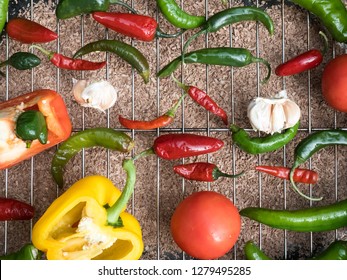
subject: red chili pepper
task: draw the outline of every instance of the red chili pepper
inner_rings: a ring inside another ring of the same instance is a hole
[[[323,57],[326,51],[328,43],[327,39],[324,33],[320,32],[319,34],[324,37],[325,41],[325,46],[323,51],[315,49],[310,50],[292,58],[284,63],[277,66],[274,73],[278,76],[288,76],[300,73],[314,68],[323,62]]]
[[[212,182],[216,180],[220,177],[236,178],[237,177],[243,174],[245,172],[242,172],[238,174],[227,174],[220,171],[218,167],[214,164],[205,162],[197,162],[193,163],[185,164],[174,166],[174,171],[181,176],[189,180],[203,181],[208,182]]]
[[[155,139],[153,147],[142,152],[134,157],[134,161],[143,156],[154,154],[163,159],[170,160],[179,159],[187,157],[196,156],[214,152],[219,150],[224,146],[224,142],[216,138],[201,135],[184,133],[178,134],[172,133],[162,135]]]
[[[164,114],[154,120],[146,121],[133,120],[127,119],[121,116],[119,116],[119,121],[121,124],[123,126],[130,129],[138,129],[147,130],[154,129],[166,126],[173,122],[176,113],[178,108],[185,96],[185,93],[172,108]]]
[[[228,118],[226,113],[222,108],[218,106],[216,102],[203,91],[198,88],[194,86],[190,86],[183,84],[180,82],[174,77],[173,78],[178,85],[180,87],[198,104],[205,108],[205,109],[218,116],[223,120],[224,124],[228,125]]]
[[[110,29],[117,32],[130,37],[133,38],[144,41],[152,41],[155,37],[169,38],[176,37],[182,34],[183,31],[173,34],[167,34],[163,33],[159,30],[158,25],[156,20],[148,16],[135,14],[126,13],[106,12],[93,12],[92,15],[95,20]]]
[[[35,212],[34,207],[24,202],[9,198],[0,198],[0,221],[17,220],[29,220],[33,218]]]
[[[295,168],[293,180],[298,183],[315,184],[318,180],[318,173],[314,171],[307,169],[301,169],[297,168],[296,170]],[[279,178],[283,179],[290,180],[289,176],[290,172],[291,169],[289,168],[278,166],[256,166],[256,170],[262,172],[266,173]]]
[[[78,70],[82,71],[87,70],[98,70],[102,68],[106,65],[106,61],[100,62],[94,62],[86,60],[80,59],[74,59],[63,55],[58,53],[48,51],[38,46],[33,45],[32,47],[36,48],[38,49],[48,57],[52,64],[58,67],[59,68],[69,70]]]
[[[6,31],[9,37],[13,39],[26,44],[37,43],[44,43],[52,41],[58,39],[58,34],[36,22],[23,18],[14,18],[9,20],[6,26]]]

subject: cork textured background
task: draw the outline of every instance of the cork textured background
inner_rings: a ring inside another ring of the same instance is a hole
[[[290,189],[289,183],[267,175],[257,173],[254,169],[257,164],[292,166],[294,146],[312,131],[322,129],[347,127],[346,114],[337,112],[326,105],[321,95],[320,78],[325,64],[336,55],[345,52],[344,46],[334,43],[328,33],[330,47],[321,65],[312,71],[285,78],[277,77],[273,72],[268,83],[263,85],[259,82],[266,76],[265,66],[254,64],[241,68],[187,64],[175,72],[175,77],[204,90],[228,113],[229,121],[249,130],[254,136],[247,115],[247,105],[256,96],[271,97],[283,89],[287,90],[288,96],[300,106],[302,113],[300,131],[293,141],[283,149],[258,156],[248,155],[233,145],[228,128],[220,119],[208,113],[191,100],[186,98],[173,123],[167,128],[149,131],[126,131],[136,142],[133,154],[151,147],[156,136],[170,132],[191,132],[221,138],[226,144],[219,152],[208,155],[173,161],[160,160],[154,156],[141,159],[137,163],[137,183],[133,198],[127,209],[136,216],[142,226],[145,248],[142,259],[190,259],[176,245],[171,236],[169,226],[171,216],[178,203],[192,192],[209,189],[222,193],[231,199],[239,210],[252,205],[280,209],[299,209],[312,206],[329,204],[347,197],[347,151],[345,147],[329,147],[316,154],[304,167],[313,169],[319,173],[319,181],[315,186],[298,185],[304,193],[325,197],[321,202],[310,202],[300,197]],[[42,64],[31,71],[19,71],[12,68],[6,69],[7,77],[0,82],[0,102],[37,89],[46,88],[58,91],[64,97],[73,125],[74,132],[93,127],[109,127],[121,129],[117,115],[138,119],[151,119],[165,112],[179,98],[181,91],[171,78],[157,79],[155,73],[170,61],[180,55],[183,42],[197,30],[190,30],[180,37],[173,39],[160,39],[149,42],[132,40],[105,28],[93,20],[90,15],[57,21],[54,12],[57,1],[23,1],[11,1],[9,17],[19,16],[29,18],[59,33],[59,40],[43,45],[46,49],[58,51],[69,57],[84,44],[104,38],[117,39],[130,43],[144,53],[149,62],[151,71],[150,83],[144,84],[142,79],[130,66],[115,55],[100,53],[84,57],[99,60],[107,58],[108,66],[102,70],[87,72],[60,70],[55,67],[40,53],[36,53],[42,60]],[[125,155],[99,148],[84,150],[68,163],[64,177],[66,182],[65,189],[57,189],[50,175],[50,163],[56,148],[52,148],[7,170],[0,170],[0,195],[15,198],[33,204],[36,210],[35,218],[31,221],[0,222],[0,254],[17,250],[31,239],[31,228],[56,197],[72,184],[84,176],[95,174],[107,176],[120,188],[124,185],[125,176],[120,166]],[[214,33],[199,37],[188,49],[192,50],[207,47],[227,46],[248,48],[255,55],[267,59],[274,68],[283,61],[309,49],[323,47],[323,42],[318,33],[323,27],[314,17],[288,1],[229,1],[229,6],[257,5],[267,11],[275,23],[275,34],[271,37],[263,26],[252,21],[238,23]],[[220,259],[244,259],[243,246],[249,240],[255,241],[269,257],[276,259],[305,259],[320,251],[337,238],[347,239],[346,228],[335,231],[318,233],[300,233],[274,229],[243,218],[240,237],[234,248]],[[75,102],[71,92],[73,79],[107,79],[120,91],[117,103],[105,114],[91,108],[85,109]],[[184,180],[173,172],[173,165],[200,160],[214,162],[223,172],[236,173],[245,171],[244,175],[236,179],[221,178],[210,184]],[[191,14],[210,16],[225,8],[220,0],[188,1],[180,1],[183,9]],[[156,18],[162,30],[170,34],[177,30],[165,20],[157,9],[155,1],[145,0],[128,1],[138,12]],[[0,60],[5,60],[9,55],[18,51],[28,51],[29,46],[13,41],[3,34],[0,44]],[[122,7],[112,6],[111,11],[125,11]]]

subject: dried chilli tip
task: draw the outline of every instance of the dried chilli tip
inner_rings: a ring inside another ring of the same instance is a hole
[[[7,198],[0,198],[0,221],[19,220],[29,220],[33,218],[34,216],[35,211],[34,207],[24,202],[15,199]]]
[[[296,168],[294,171],[293,180],[293,181],[298,183],[313,184],[317,183],[318,179],[318,173],[312,170]],[[291,169],[286,167],[278,166],[271,166],[259,165],[261,166],[256,166],[256,170],[282,179],[289,180],[290,180],[290,175],[289,177],[290,171]]]

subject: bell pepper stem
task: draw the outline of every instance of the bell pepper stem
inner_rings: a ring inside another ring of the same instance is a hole
[[[301,192],[296,185],[294,181],[294,173],[295,169],[299,166],[294,165],[291,169],[289,174],[291,185],[294,191],[298,193],[301,196],[309,200],[314,201],[319,201],[323,199],[323,197],[316,198],[310,197]]]
[[[179,31],[175,33],[170,34],[166,33],[165,33],[158,27],[156,31],[156,37],[159,38],[175,38],[183,34],[186,30],[187,29],[182,29]]]
[[[260,82],[263,84],[265,84],[269,79],[271,75],[271,67],[270,63],[266,60],[262,58],[258,58],[257,57],[253,58],[254,63],[255,62],[258,62],[264,64],[267,68],[268,72],[267,70],[267,76]]]
[[[180,88],[186,92],[188,92],[188,91],[190,87],[187,85],[182,83],[172,74],[171,76],[172,78]]]
[[[136,180],[136,168],[134,164],[134,160],[132,159],[125,159],[123,162],[122,166],[127,175],[126,183],[122,191],[121,195],[115,203],[115,204],[106,210],[107,212],[107,220],[108,224],[114,226],[118,224],[118,220],[120,216],[121,213],[126,206],[132,195],[135,186]]]
[[[322,51],[321,51],[323,55],[325,55],[329,47],[329,44],[328,39],[325,33],[321,31],[320,30],[319,35],[321,35],[323,37],[324,41],[324,46]]]

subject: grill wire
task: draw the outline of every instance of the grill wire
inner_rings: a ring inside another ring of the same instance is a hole
[[[180,252],[175,255],[167,255],[163,250],[163,243],[161,233],[161,229],[163,225],[163,206],[161,202],[162,182],[162,161],[157,158],[155,161],[156,177],[155,205],[156,243],[155,255],[150,256],[154,259],[163,259],[176,258],[189,259],[190,257]],[[228,134],[228,129],[224,127],[212,127],[210,119],[210,114],[206,113],[207,127],[186,127],[186,110],[180,110],[181,120],[180,126],[149,131],[157,136],[167,132],[176,132],[203,133],[210,136],[215,133]],[[24,244],[9,244],[9,222],[2,222],[1,227],[1,252],[4,254],[20,247]],[[286,34],[286,23],[285,19],[288,3],[284,0],[273,1],[281,4],[281,26],[282,38],[282,61],[286,60],[287,55]],[[311,73],[307,72],[307,90],[306,95],[309,103],[308,110],[308,129],[300,129],[305,132],[310,133],[316,130],[329,128],[314,128],[312,124],[311,105]],[[30,183],[30,194],[29,203],[35,201],[35,185],[36,167],[35,156],[30,161],[30,173],[27,179]],[[234,72],[231,68],[230,77],[231,84],[230,91],[230,122],[235,123],[235,113],[237,105],[234,101],[235,95]],[[346,185],[343,192],[339,187],[338,164],[338,148],[334,147],[334,186],[335,200],[339,199],[339,193],[345,192]],[[135,77],[136,73],[132,69],[131,76],[131,94],[132,98],[131,107],[132,118],[136,119],[136,96]],[[0,187],[4,189],[3,196],[9,196],[10,187],[9,176],[11,169],[1,171],[3,180]],[[160,84],[166,82],[156,79],[156,110],[158,116],[163,111],[160,105],[163,94],[160,89]],[[266,231],[260,224],[253,236],[262,249],[267,249],[262,242],[270,236],[263,236]],[[231,259],[244,259],[242,252],[243,241],[239,241],[227,257]],[[262,174],[257,174],[259,199],[258,206],[263,206],[262,196],[264,187]],[[239,202],[237,189],[238,185],[238,179],[232,179],[233,188],[230,197],[237,206]],[[294,258],[288,255],[288,232],[284,230],[283,239],[283,259]],[[315,250],[315,245],[322,246],[327,243],[315,241],[314,233],[309,236],[309,255]],[[257,85],[255,94],[261,97],[261,73],[260,66],[256,65],[256,72]],[[311,16],[307,14],[306,26],[307,38],[306,50],[311,48],[310,37]],[[4,100],[10,99],[9,88],[9,69],[6,67],[6,91],[0,94]],[[155,44],[157,72],[161,63],[160,49],[161,45],[158,39]],[[135,216],[142,210],[137,208],[136,189],[131,204],[131,211]],[[256,56],[261,56],[259,41],[259,27],[257,23],[256,28],[256,44],[255,48]],[[56,68],[56,91],[61,92],[61,70]],[[287,201],[288,185],[284,180],[283,185],[283,198],[284,208],[288,208]],[[237,161],[236,156],[237,148],[231,147],[232,155],[232,171],[237,169]],[[138,135],[149,132],[121,129],[129,134],[136,141]],[[205,83],[205,90],[209,92],[210,81],[209,66],[206,66]],[[87,127],[85,119],[86,111],[82,108],[82,127],[74,128],[74,132],[83,130]],[[85,39],[83,15],[80,22],[81,30],[80,44],[84,45]],[[109,176],[111,171],[110,160],[111,153],[107,150],[107,166],[106,175]],[[185,197],[187,181],[181,179],[181,197]],[[82,176],[86,175],[85,170],[86,154],[82,150]],[[283,165],[288,166],[287,148],[283,148]],[[229,26],[229,45],[233,47],[233,27]],[[3,39],[6,44],[6,59],[10,53],[9,40],[7,36]],[[35,70],[31,71],[31,90],[35,89]],[[244,0],[244,4],[260,6],[263,1],[250,1]],[[34,1],[30,0],[30,16],[34,18]],[[344,235],[346,231],[335,231],[334,238],[338,238]],[[111,127],[111,118],[110,111],[107,111],[107,127]],[[205,36],[204,47],[210,47],[209,35]],[[338,127],[337,113],[334,113],[334,128]],[[180,0],[180,4],[183,9],[188,6],[187,1]],[[106,74],[106,80],[110,74],[109,63],[107,63]],[[257,156],[257,164],[262,164],[263,156]],[[56,50],[60,53],[60,39],[56,43]],[[286,90],[286,80],[285,77],[282,81],[282,87]],[[57,26],[57,32],[59,36],[61,30],[59,20]],[[186,39],[184,34],[181,38],[181,48]],[[205,7],[209,6],[212,1],[205,0]],[[135,1],[126,1],[136,8]],[[62,193],[57,187],[56,192],[57,197]],[[182,72],[181,81],[185,82],[186,78]],[[106,29],[104,38],[109,38],[109,34]],[[332,57],[335,57],[335,45],[332,50]],[[314,195],[312,185],[310,187],[310,195]],[[234,1],[229,1],[229,6],[234,6]],[[210,14],[206,7],[205,13],[206,17]],[[212,189],[211,184],[208,183],[206,189]],[[299,255],[300,259],[306,256],[307,252],[303,255]],[[158,21],[160,16],[157,10],[156,15]],[[33,226],[33,221],[30,221],[30,230]],[[311,168],[312,164],[310,159],[308,167]],[[210,162],[210,155],[205,158]],[[111,58],[107,54],[107,61]],[[251,132],[251,127],[246,129]],[[145,254],[143,258],[149,258]],[[184,101],[182,107],[186,106]],[[171,239],[166,242],[173,242]]]

